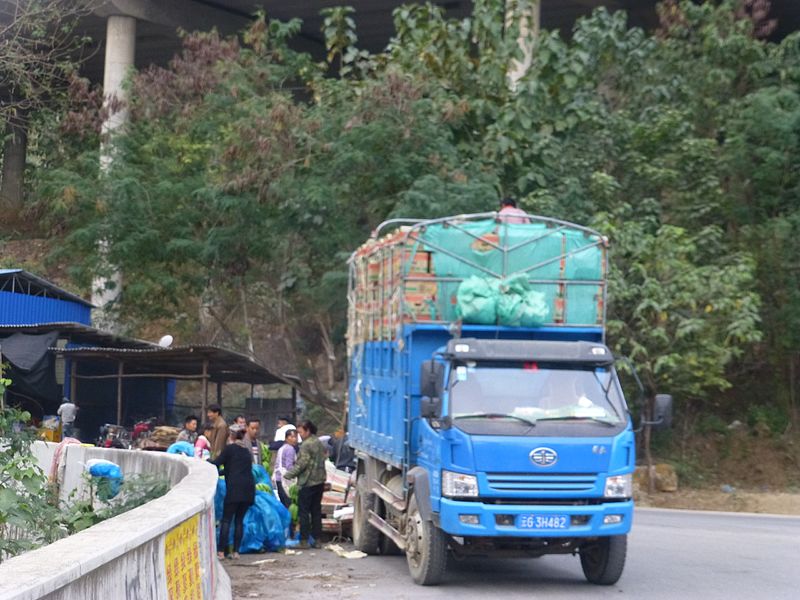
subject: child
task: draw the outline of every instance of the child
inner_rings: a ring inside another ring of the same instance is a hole
[[[195,457],[204,460],[208,460],[211,455],[211,445],[209,439],[214,429],[214,423],[205,423],[202,427],[203,434],[199,435],[194,445],[195,449]]]

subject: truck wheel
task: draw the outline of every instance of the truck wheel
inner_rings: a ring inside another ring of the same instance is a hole
[[[618,581],[622,574],[625,564],[627,544],[627,535],[603,537],[580,548],[580,560],[585,577],[589,582],[600,585],[613,585]]]
[[[377,554],[381,535],[379,531],[368,522],[369,512],[375,505],[375,495],[366,491],[367,487],[365,475],[359,475],[357,479],[355,496],[354,501],[354,512],[352,525],[353,533],[353,540],[355,548],[370,555]]]
[[[433,525],[431,521],[424,520],[420,514],[415,496],[412,495],[409,503],[406,526],[406,557],[412,579],[419,585],[436,585],[440,583],[444,576],[446,570],[447,556],[447,540],[444,532]]]

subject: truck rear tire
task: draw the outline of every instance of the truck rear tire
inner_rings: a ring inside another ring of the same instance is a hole
[[[618,581],[622,574],[625,565],[627,545],[627,535],[603,537],[580,548],[580,561],[586,579],[593,584],[602,585],[613,585]]]
[[[352,526],[353,534],[353,541],[356,549],[370,555],[374,555],[378,553],[379,545],[381,534],[377,529],[368,522],[369,516],[369,512],[375,505],[376,498],[375,494],[368,492],[368,488],[366,480],[366,476],[362,474],[358,476],[356,484],[356,491],[354,501],[354,510]]]
[[[441,582],[446,571],[447,559],[447,541],[445,533],[434,525],[431,521],[424,520],[420,514],[416,498],[412,494],[408,507],[406,527],[406,556],[410,573],[414,582],[420,585],[436,585]]]

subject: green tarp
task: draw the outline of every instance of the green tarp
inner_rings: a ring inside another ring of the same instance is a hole
[[[499,223],[492,218],[477,221],[451,222],[429,225],[414,234],[427,251],[431,251],[433,271],[439,283],[435,311],[437,319],[451,321],[459,318],[471,323],[522,325],[556,321],[568,324],[594,325],[602,322],[602,302],[604,274],[604,256],[601,238],[582,230],[539,222],[524,224]],[[498,293],[503,286],[508,286],[510,292]]]

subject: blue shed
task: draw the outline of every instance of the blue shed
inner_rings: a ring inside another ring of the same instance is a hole
[[[64,322],[70,322],[90,325],[92,304],[76,295],[72,294],[33,274],[21,269],[0,269],[0,324],[5,325]]]

